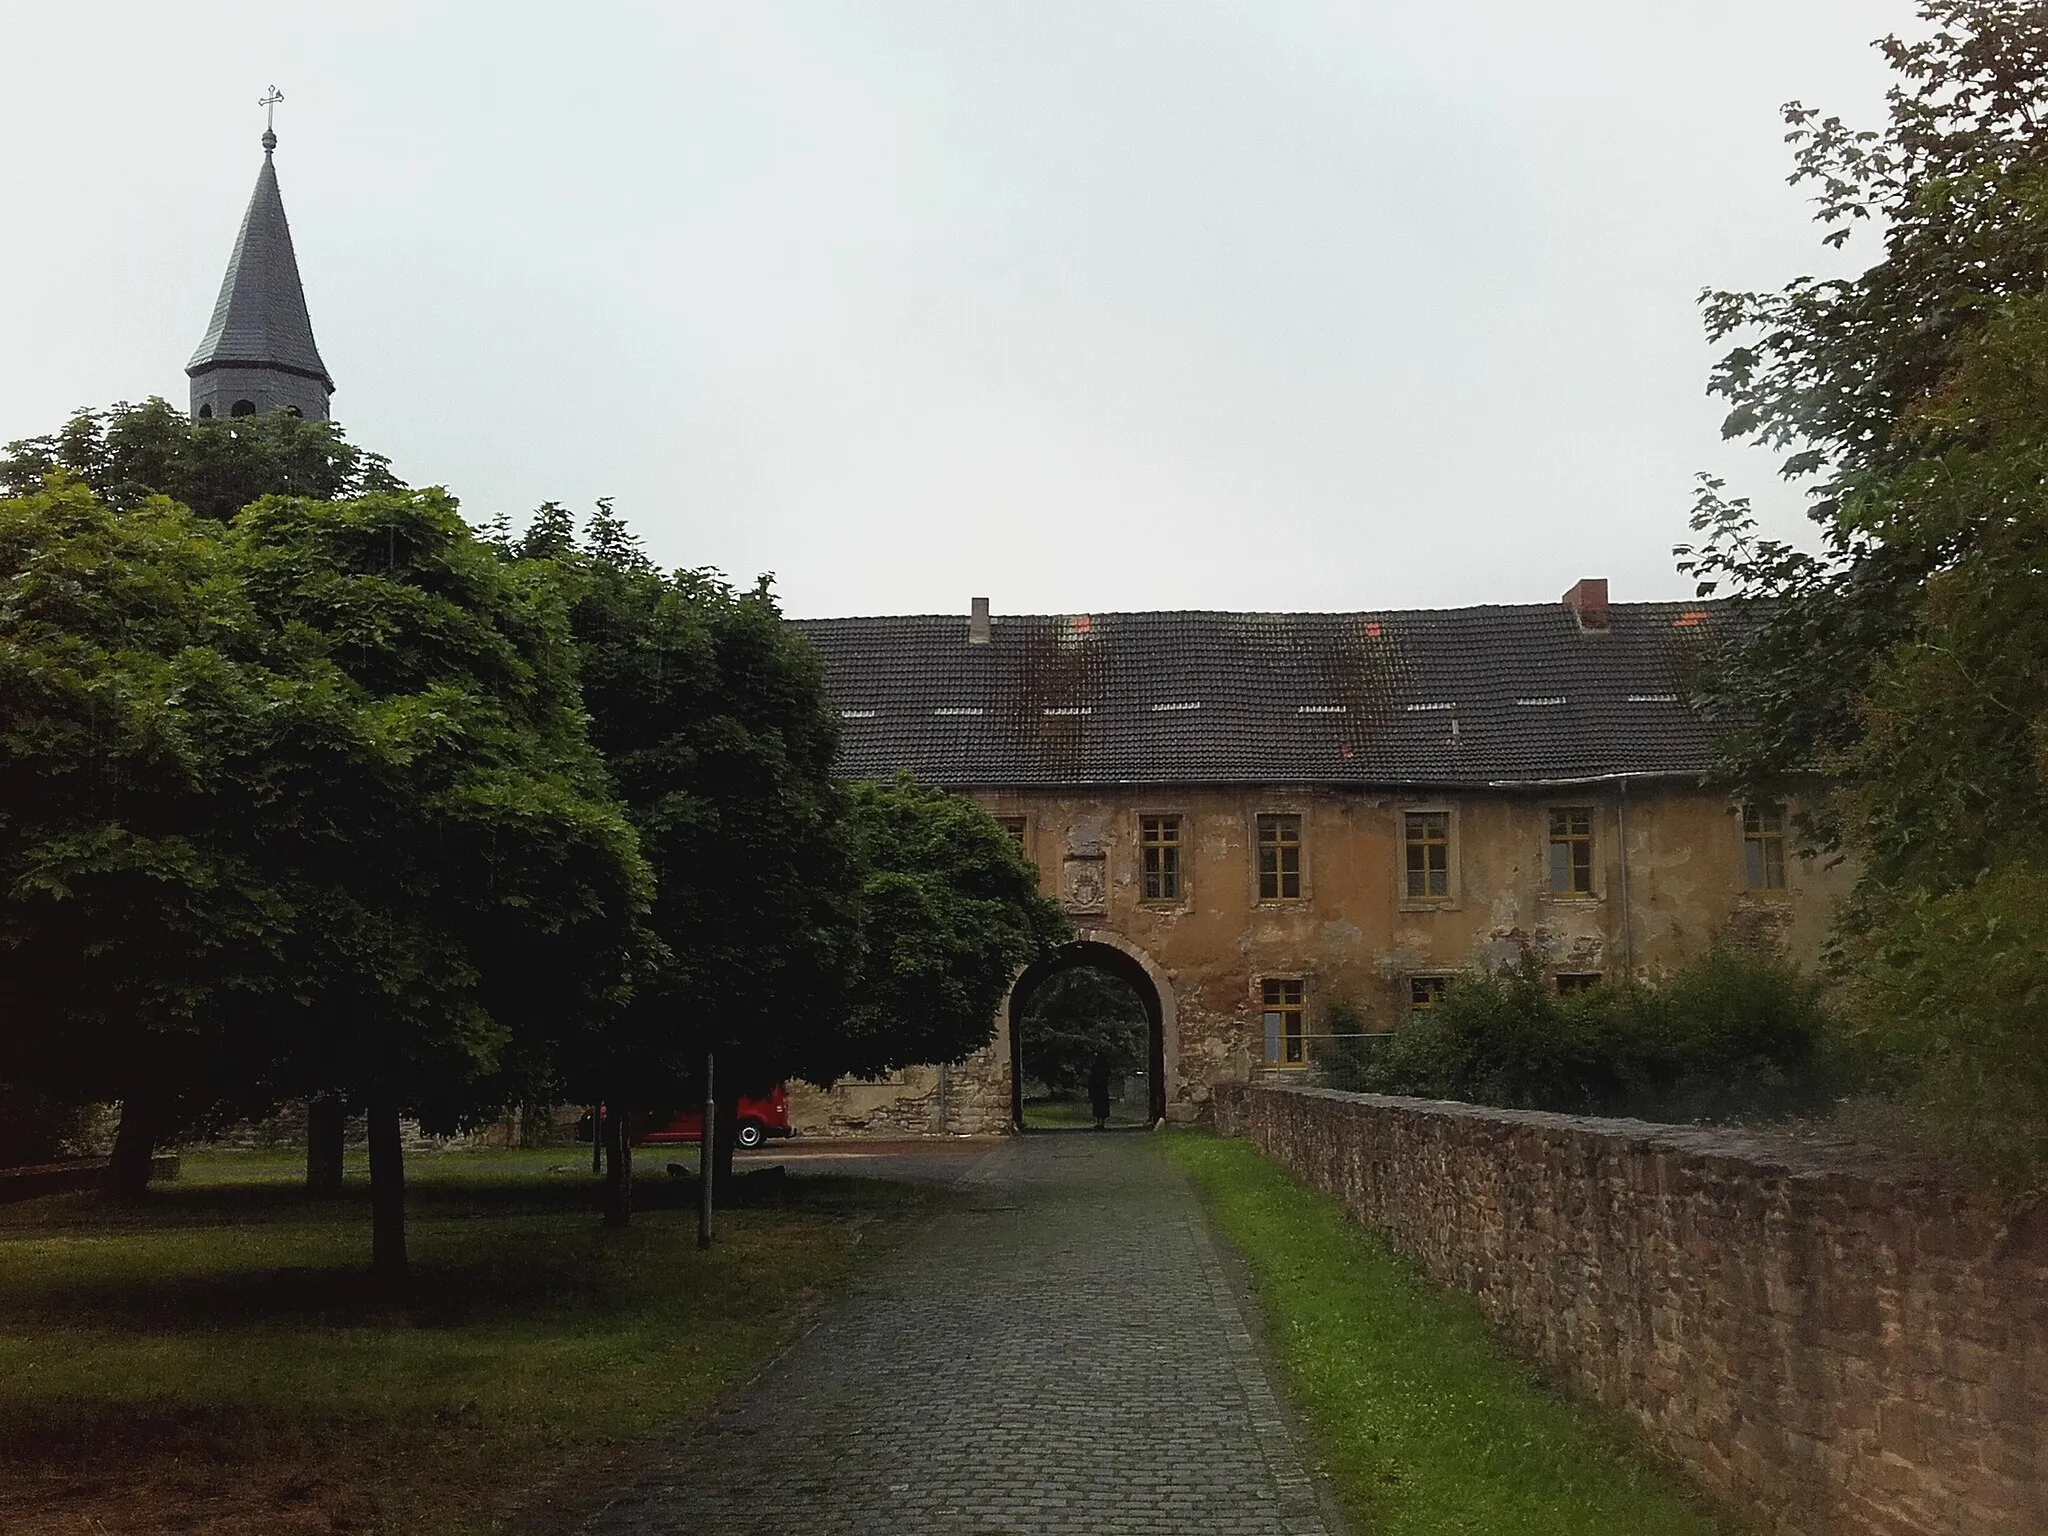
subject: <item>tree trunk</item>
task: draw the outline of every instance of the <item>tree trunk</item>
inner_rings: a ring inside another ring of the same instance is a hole
[[[402,1281],[407,1273],[404,1170],[399,1110],[395,1100],[380,1096],[372,1099],[368,1107],[368,1126],[373,1232],[373,1270],[386,1281]]]
[[[308,1194],[315,1199],[336,1199],[343,1193],[346,1102],[340,1093],[320,1093],[307,1102],[307,1143],[306,1186]]]
[[[131,1096],[123,1101],[121,1118],[110,1161],[110,1186],[116,1200],[131,1203],[142,1199],[150,1179],[156,1136],[156,1119],[153,1107],[142,1098]]]
[[[607,1160],[604,1208],[604,1224],[610,1227],[625,1227],[630,1223],[633,1204],[632,1146],[629,1131],[629,1114],[616,1104],[608,1111],[604,1124],[604,1132]]]

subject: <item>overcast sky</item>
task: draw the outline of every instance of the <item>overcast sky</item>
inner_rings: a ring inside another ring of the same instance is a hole
[[[791,613],[956,612],[984,593],[1001,613],[1159,608],[1346,609],[1552,600],[1580,575],[1610,576],[1616,600],[1685,596],[1671,561],[1699,469],[1723,471],[1800,526],[1766,459],[1721,445],[1695,300],[1702,286],[1766,287],[1846,263],[1820,247],[1804,191],[1790,190],[1778,106],[1792,96],[1877,126],[1887,77],[1868,40],[1912,20],[1906,0],[1521,0],[1189,3],[379,4],[221,8],[0,1],[0,294],[0,440],[51,429],[72,407],[161,394],[177,403],[260,159],[258,94],[280,85],[278,169],[338,421],[412,483],[448,485],[472,518],[612,495],[662,562],[774,573]]]

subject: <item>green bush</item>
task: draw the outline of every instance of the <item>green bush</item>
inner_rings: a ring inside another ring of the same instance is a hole
[[[1654,1074],[1640,1082],[1634,1113],[1682,1119],[1707,1119],[1805,1112],[1823,1106],[1843,1084],[1843,1068],[1820,996],[1821,986],[1788,962],[1742,950],[1718,947],[1659,986],[1621,995],[1621,1013],[1637,1015],[1655,1047],[1644,1058]]]
[[[1371,1021],[1355,1003],[1341,999],[1332,1005],[1326,1017],[1324,1032],[1311,1035],[1308,1040],[1309,1058],[1322,1085],[1345,1090],[1369,1089],[1374,1061],[1389,1037],[1373,1030]]]
[[[1719,947],[1659,985],[1606,988],[1561,997],[1533,955],[1512,968],[1456,979],[1436,1006],[1401,1028],[1362,1066],[1360,1085],[1376,1091],[1572,1113],[1622,1115],[1680,1121],[1791,1113],[1816,1108],[1832,1097],[1839,1071],[1817,985],[1785,962]]]
[[[1922,899],[1898,901],[1875,922],[1844,942],[1846,1010],[1852,1025],[1851,1043],[1890,1078],[1894,1096],[1910,1109],[1928,1147],[2015,1193],[2048,1189],[2048,945],[2048,873],[2018,865],[1989,873],[1965,888]]]

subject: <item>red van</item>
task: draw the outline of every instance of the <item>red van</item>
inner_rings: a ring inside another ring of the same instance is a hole
[[[758,1148],[767,1138],[791,1136],[785,1086],[779,1083],[764,1097],[741,1097],[738,1102],[737,1145],[745,1149]],[[699,1142],[702,1134],[702,1110],[698,1107],[685,1110],[661,1127],[635,1136],[636,1144],[661,1145]]]

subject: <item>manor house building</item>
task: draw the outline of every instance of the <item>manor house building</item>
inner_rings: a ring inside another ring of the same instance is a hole
[[[1783,805],[1742,804],[1709,782],[1716,730],[1692,707],[1691,689],[1721,611],[1708,604],[1609,604],[1605,581],[1586,579],[1553,604],[1328,614],[1177,612],[1007,617],[977,599],[970,615],[799,620],[822,657],[843,724],[844,773],[865,778],[907,773],[969,795],[1006,823],[1074,922],[1078,939],[1056,959],[1020,977],[991,1047],[966,1063],[795,1096],[800,1126],[813,1131],[985,1132],[1009,1127],[1020,1110],[1014,1024],[1033,985],[1057,968],[1095,964],[1129,980],[1152,1016],[1152,1115],[1196,1119],[1215,1085],[1263,1074],[1312,1074],[1333,1007],[1348,1003],[1367,1030],[1391,1030],[1433,1003],[1450,975],[1534,954],[1561,991],[1671,970],[1721,937],[1814,957],[1844,877],[1794,854]]]
[[[1015,1023],[1037,982],[1067,966],[1098,965],[1128,980],[1150,1014],[1152,1116],[1198,1118],[1214,1085],[1264,1074],[1312,1074],[1338,1004],[1372,1031],[1396,1030],[1460,971],[1536,955],[1562,990],[1671,969],[1722,936],[1813,957],[1846,877],[1793,856],[1783,806],[1738,804],[1708,782],[1716,732],[1691,706],[1692,683],[1721,610],[1702,604],[1609,604],[1605,581],[1582,580],[1558,603],[1426,611],[1311,614],[1176,612],[1011,617],[976,599],[970,615],[797,620],[820,653],[843,724],[843,773],[882,779],[901,772],[973,797],[1006,823],[1076,925],[1076,941],[1017,980],[991,1047],[959,1066],[918,1068],[824,1092],[791,1086],[798,1128],[816,1131],[976,1132],[1010,1128],[1021,1111]],[[262,162],[204,338],[187,367],[195,419],[287,411],[325,421],[334,385],[316,345],[274,167],[275,133],[265,128]]]

